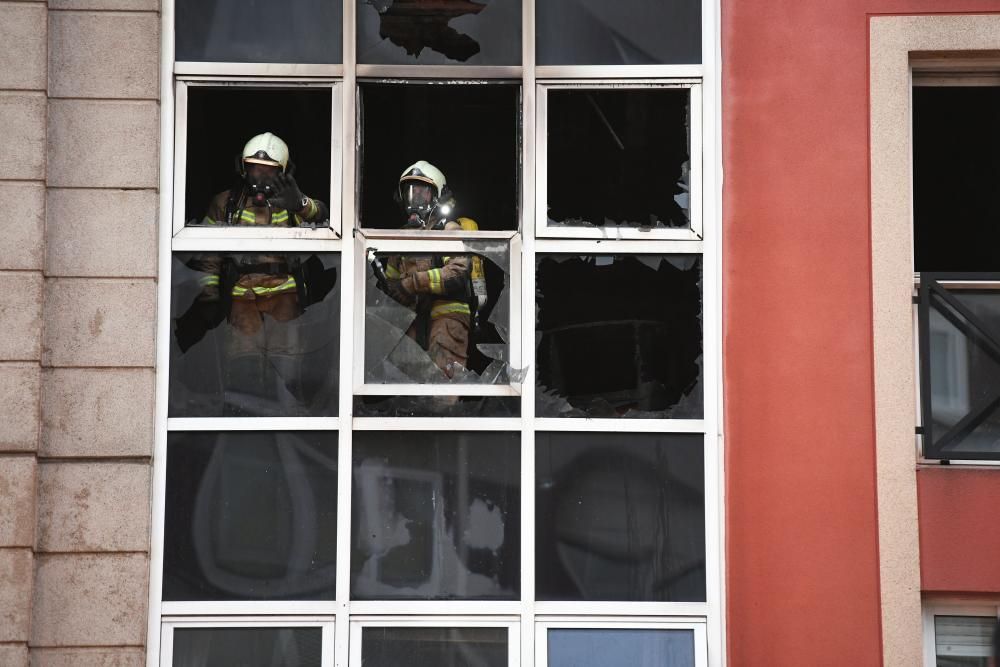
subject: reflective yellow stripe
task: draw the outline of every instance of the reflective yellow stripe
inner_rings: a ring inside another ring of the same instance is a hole
[[[450,256],[445,256],[443,257],[442,258],[442,262],[445,263],[449,262],[451,258]]]
[[[215,286],[219,285],[219,275],[207,275],[199,278],[199,283],[203,286]]]
[[[428,270],[428,274],[431,294],[441,294],[443,291],[441,270],[436,268]]]
[[[271,220],[271,224],[277,225],[278,224],[286,224],[289,218],[287,210],[282,210],[273,214]]]
[[[285,282],[277,286],[273,287],[255,286],[249,289],[237,285],[233,287],[232,295],[238,297],[243,296],[251,291],[258,296],[266,296],[289,291],[295,290],[297,286],[294,277],[289,277]]]
[[[398,278],[402,274],[391,264],[386,267],[385,272],[387,277],[394,279]]]
[[[214,219],[209,216],[205,216],[202,221],[202,224],[207,225],[215,225],[219,224]]]
[[[431,317],[432,319],[445,314],[457,314],[472,315],[468,304],[460,302],[441,302],[431,308]]]
[[[245,209],[240,212],[240,221],[245,222],[252,224],[256,222],[256,217],[254,213]]]

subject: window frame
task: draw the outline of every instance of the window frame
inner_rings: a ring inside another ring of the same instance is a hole
[[[363,630],[370,627],[405,628],[436,627],[451,628],[479,628],[502,627],[507,629],[508,641],[508,667],[518,667],[521,663],[520,628],[521,622],[515,617],[505,617],[501,615],[484,616],[452,615],[428,616],[420,618],[389,613],[376,615],[359,614],[352,617],[350,621],[350,650],[348,656],[347,667],[363,667],[362,638]]]
[[[321,665],[333,665],[335,650],[335,622],[332,617],[275,615],[261,616],[239,616],[229,615],[205,616],[197,618],[171,617],[164,614],[161,625],[159,664],[166,666],[172,665],[174,631],[178,629],[275,628],[322,628]]]
[[[548,667],[548,631],[552,629],[634,630],[644,629],[659,630],[678,630],[691,631],[693,635],[695,667],[706,667],[708,663],[708,644],[706,622],[683,617],[625,617],[610,615],[604,617],[557,616],[543,617],[536,621],[536,644],[535,667]]]
[[[935,616],[942,616],[994,617],[1000,622],[1000,601],[991,603],[981,600],[952,599],[954,600],[941,600],[925,601],[922,608],[923,642],[923,657],[924,667],[936,667],[936,660],[937,656],[936,647]]]

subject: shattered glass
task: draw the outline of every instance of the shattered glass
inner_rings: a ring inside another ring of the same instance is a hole
[[[363,64],[420,64],[518,65],[521,61],[521,1],[514,0],[357,0],[357,62]]]
[[[362,631],[362,664],[366,667],[397,667],[404,664],[410,667],[509,667],[507,628],[496,627],[365,627]]]
[[[658,64],[696,64],[701,62],[701,0],[617,0],[611,3],[604,0],[539,0],[536,4],[536,60],[538,65],[635,65]]]
[[[172,276],[169,417],[223,417],[336,416],[338,406],[339,330],[339,255],[328,253],[261,253],[204,252],[174,254]]]
[[[242,667],[319,667],[322,663],[322,629],[317,627],[252,627],[236,628],[230,627],[196,628],[183,627],[174,630],[173,654],[172,667],[190,667],[224,665],[238,665]]]
[[[518,599],[520,559],[520,465],[519,432],[360,432],[354,434],[353,454],[351,595],[353,599]]]
[[[448,397],[444,400],[437,396],[390,396],[372,395],[354,397],[354,417],[520,417],[520,396],[466,396]]]
[[[547,181],[548,226],[604,228],[627,227],[646,229],[687,228],[691,224],[690,201],[690,90],[685,88],[605,88],[585,90],[548,90]]]
[[[479,258],[483,268],[483,286],[476,285],[472,278],[463,296],[444,297],[421,294],[411,303],[393,287],[381,284],[370,261],[366,268],[366,302],[364,373],[365,382],[375,384],[508,384],[522,381],[524,370],[510,367],[509,340],[510,305],[509,246],[505,240],[463,241],[464,252],[460,254],[419,252],[399,254],[372,252],[383,268],[395,266],[440,267],[449,264],[444,258]],[[463,330],[441,330],[440,325],[453,326],[446,321],[451,317],[431,314],[464,309],[472,315],[457,313],[453,318]],[[477,300],[476,289],[484,290],[485,299]],[[465,355],[468,359],[464,365],[458,360]]]
[[[539,255],[537,260],[536,299],[536,415],[540,417],[635,418],[702,418],[703,412],[701,258],[696,255]]]
[[[333,432],[173,432],[168,436],[163,585],[163,600],[331,600],[335,599],[336,567],[337,473],[337,434]]]
[[[536,588],[538,600],[695,601],[706,600],[703,436],[699,434],[583,433],[537,433],[536,438]]]

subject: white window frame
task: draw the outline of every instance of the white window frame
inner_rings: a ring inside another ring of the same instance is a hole
[[[350,622],[350,640],[349,667],[363,667],[362,646],[362,634],[364,629],[369,627],[410,628],[432,627],[453,628],[476,628],[499,627],[506,628],[508,633],[508,667],[519,667],[521,660],[519,622],[516,617],[486,616],[476,618],[467,616],[443,616],[419,618],[408,616],[370,616],[360,615],[352,618]]]
[[[994,602],[985,602],[981,600],[970,600],[956,599],[954,600],[943,600],[925,601],[922,609],[923,631],[923,657],[924,667],[936,667],[936,650],[935,616],[953,616],[992,617],[1000,620],[1000,601]]]
[[[535,667],[548,667],[548,631],[552,629],[634,630],[648,629],[653,630],[679,630],[692,632],[694,647],[695,667],[706,667],[708,663],[708,645],[706,624],[702,621],[694,621],[689,618],[681,617],[672,618],[668,617],[625,617],[609,615],[605,617],[594,617],[590,618],[575,616],[540,618],[536,623],[536,640]]]
[[[322,633],[321,656],[321,665],[332,667],[335,653],[335,622],[333,617],[316,617],[272,616],[207,616],[195,619],[164,617],[161,625],[159,665],[169,666],[173,664],[173,645],[174,631],[178,629],[229,629],[236,628],[243,629],[266,628],[321,628]]]
[[[341,186],[343,179],[343,154],[341,138],[343,134],[343,85],[340,79],[280,79],[262,76],[218,77],[189,75],[175,79],[174,178],[173,216],[172,221],[174,238],[180,240],[197,242],[264,239],[309,241],[338,240],[341,236]],[[188,99],[189,88],[241,88],[259,90],[329,89],[331,95],[330,197],[329,205],[330,215],[329,227],[239,227],[221,226],[217,228],[193,226],[187,227],[185,217],[187,154]]]
[[[551,79],[541,80],[537,83],[536,96],[537,111],[536,120],[535,168],[537,177],[536,194],[537,201],[535,226],[537,237],[615,240],[678,240],[700,241],[704,236],[702,214],[703,123],[702,114],[702,82],[697,78],[623,79],[604,79],[585,81]],[[548,216],[547,177],[548,155],[548,92],[554,90],[638,90],[643,89],[685,89],[689,91],[689,197],[689,210],[690,226],[686,228],[646,228],[623,226],[595,227],[550,225]]]

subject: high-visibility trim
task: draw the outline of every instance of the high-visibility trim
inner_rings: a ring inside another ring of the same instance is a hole
[[[236,297],[241,297],[246,295],[251,292],[256,296],[268,296],[296,290],[298,285],[293,277],[289,277],[281,284],[273,287],[255,286],[248,289],[238,285],[233,287],[232,295]]]
[[[207,225],[215,225],[219,224],[217,221],[210,217],[211,216],[206,215],[202,220],[202,224]]]
[[[214,286],[218,286],[220,281],[219,276],[213,274],[211,275],[205,275],[199,279],[199,283],[204,287]]]
[[[434,268],[427,271],[431,293],[435,294],[439,294],[443,293],[443,289],[442,278],[440,269]]]
[[[439,302],[431,308],[430,315],[432,319],[448,314],[458,314],[471,315],[471,311],[467,303],[459,302]]]
[[[385,272],[387,277],[392,279],[396,279],[400,277],[400,273],[396,267],[390,264],[385,268]]]
[[[240,211],[239,218],[241,222],[245,222],[249,224],[254,224],[256,221],[256,215],[251,211],[244,209]]]
[[[271,224],[275,225],[280,224],[287,224],[289,217],[289,215],[287,210],[282,209],[274,213],[271,218]]]

